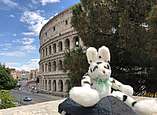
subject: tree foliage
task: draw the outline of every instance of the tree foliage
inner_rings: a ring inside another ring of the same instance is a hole
[[[0,90],[8,90],[13,89],[16,85],[17,81],[13,79],[12,75],[11,77],[8,67],[6,70],[5,66],[0,65]]]
[[[88,64],[87,61],[86,56],[82,48],[76,48],[78,49],[74,49],[71,51],[67,50],[65,53],[64,65],[64,69],[67,70],[68,74],[68,75],[70,78],[71,83],[71,87],[74,86],[80,86],[80,82],[83,75],[87,72],[88,68]]]
[[[150,78],[155,76],[157,73],[155,72],[157,69],[157,11],[157,0],[80,0],[80,3],[72,7],[73,15],[71,22],[73,26],[87,47],[92,46],[98,48],[103,45],[105,45],[110,48],[112,60],[111,58],[112,74],[114,77],[121,76],[125,76],[121,74],[126,74],[130,75],[130,73],[136,73],[144,71],[146,68]]]
[[[8,108],[15,107],[14,100],[9,91],[5,90],[0,90],[0,109],[4,109]]]

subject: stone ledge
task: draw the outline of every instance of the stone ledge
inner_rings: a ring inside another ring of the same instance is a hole
[[[63,101],[64,101],[64,99],[62,100],[52,101],[46,102],[35,104],[24,106],[17,107],[6,109],[0,110],[0,115],[61,115],[57,112],[58,108],[58,104],[62,102]]]
[[[0,115],[61,115],[58,112],[58,106],[62,101],[63,103],[64,99],[61,100],[53,101],[46,102],[35,104],[23,106],[17,107],[6,109],[0,110]],[[137,97],[139,98],[135,97],[139,100],[147,98],[148,97]],[[155,114],[151,114],[153,115],[157,115],[157,113],[153,113]]]

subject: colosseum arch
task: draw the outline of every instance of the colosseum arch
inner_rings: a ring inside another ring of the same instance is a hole
[[[56,61],[53,61],[53,71],[56,71]]]
[[[52,53],[52,49],[50,44],[49,46],[49,55],[53,54]]]
[[[63,45],[61,40],[58,44],[58,50],[59,52],[63,50]]]
[[[53,91],[56,91],[56,80],[53,80]]]
[[[56,44],[57,43],[53,44],[53,53],[56,53]]]
[[[79,47],[80,43],[79,37],[77,36],[76,35],[73,39],[73,46],[75,47]]]
[[[65,49],[70,49],[70,40],[68,39],[66,39],[64,43],[65,45]]]
[[[45,55],[45,50],[43,48],[42,53],[42,57],[46,56]]]
[[[58,82],[58,90],[59,92],[63,92],[63,82],[64,81],[60,80]]]
[[[45,90],[47,90],[47,80],[45,80]]]
[[[46,57],[48,54],[48,48],[46,46]]]
[[[48,83],[48,87],[49,89],[47,90],[51,91],[51,80],[49,80]]]
[[[63,68],[63,64],[62,60],[59,60],[58,65],[58,70],[62,70]]]
[[[70,80],[66,80],[65,83],[65,91],[68,92],[70,88]]]
[[[52,66],[51,68],[51,62],[49,62],[48,65],[48,72],[52,72],[51,71]]]
[[[48,64],[46,62],[45,67],[45,72],[47,72]]]
[[[44,64],[42,64],[42,72],[44,72]]]

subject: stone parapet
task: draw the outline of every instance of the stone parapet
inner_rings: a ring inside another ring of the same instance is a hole
[[[2,110],[0,110],[0,115],[61,115],[58,112],[58,105],[65,100],[63,98],[62,100],[52,101],[40,103],[31,105],[24,106],[11,108]],[[135,97],[136,98],[142,100],[140,99],[144,99],[146,98],[137,97],[139,98]],[[157,113],[153,113],[152,115],[157,115]]]

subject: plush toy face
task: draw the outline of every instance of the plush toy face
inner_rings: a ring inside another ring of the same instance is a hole
[[[100,49],[99,47],[98,53],[96,49],[92,47],[88,48],[86,53],[88,62],[90,64],[88,72],[89,76],[93,79],[97,79],[97,78],[105,80],[109,78],[111,74],[111,68],[108,62],[110,61],[110,53],[108,48],[104,46],[103,45]]]
[[[97,62],[93,62],[90,66],[88,72],[88,73],[91,77],[92,78],[94,79],[99,78],[105,80],[109,78],[111,74],[111,69],[109,63],[104,62],[100,61],[95,61]]]

